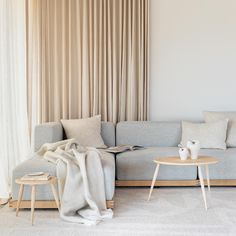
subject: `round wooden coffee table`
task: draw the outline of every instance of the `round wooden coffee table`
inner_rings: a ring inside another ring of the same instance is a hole
[[[206,211],[207,210],[206,193],[205,195],[204,181],[203,179],[201,167],[204,166],[206,171],[206,174],[208,189],[210,192],[210,187],[209,172],[208,165],[213,164],[215,164],[219,162],[217,158],[208,156],[199,156],[197,160],[187,159],[189,160],[182,161],[179,156],[176,156],[172,157],[166,157],[155,160],[153,161],[156,163],[156,167],[153,178],[148,199],[149,201],[151,196],[155,183],[158,173],[160,165],[167,165],[186,166],[197,166],[198,170],[198,176],[199,176],[202,193],[203,198],[205,206]]]
[[[24,190],[24,186],[27,185],[31,186],[32,187],[31,194],[31,222],[33,226],[34,218],[35,198],[36,192],[36,186],[41,185],[47,185],[47,184],[51,185],[52,192],[55,199],[56,204],[59,211],[59,200],[58,196],[57,191],[54,185],[55,184],[57,183],[57,178],[53,176],[50,176],[52,177],[48,180],[28,180],[16,179],[15,182],[20,185],[20,187],[18,197],[16,213],[16,216],[18,216],[20,206]]]

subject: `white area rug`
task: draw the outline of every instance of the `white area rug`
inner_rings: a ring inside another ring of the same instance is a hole
[[[192,236],[207,235],[215,236],[236,235],[236,188],[227,187],[223,188],[216,187],[211,189],[211,197],[208,193],[208,199],[209,209],[205,212],[200,187],[178,188],[173,187],[171,188],[155,188],[150,202],[147,202],[149,188],[119,188],[116,190],[114,218],[101,223],[97,226],[90,227],[71,223],[64,222],[60,219],[56,210],[36,210],[35,215],[35,225],[31,227],[30,220],[30,210],[20,210],[19,217],[15,217],[15,211],[6,206],[0,209],[0,236],[6,236],[10,235],[19,236],[37,236],[41,235],[54,236],[75,236],[88,235],[105,236],[110,235],[114,236],[119,235],[123,236],[158,235],[171,235]]]

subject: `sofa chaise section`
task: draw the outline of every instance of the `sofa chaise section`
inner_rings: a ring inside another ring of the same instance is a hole
[[[31,158],[25,161],[19,165],[13,170],[12,181],[12,200],[10,206],[16,207],[16,201],[18,197],[19,185],[15,183],[15,179],[19,178],[26,174],[30,172],[36,172],[40,171],[47,172],[55,176],[56,174],[56,167],[54,164],[47,161],[41,158],[38,158],[35,153]],[[51,122],[36,126],[34,136],[34,150],[36,151],[45,143],[50,142],[48,143],[56,142],[62,140],[64,136],[63,132],[63,128],[59,122]],[[114,155],[110,153],[106,153],[102,152],[102,164],[104,173],[105,185],[105,189],[107,202],[109,207],[113,207],[113,199],[115,187],[115,159]],[[36,199],[42,203],[40,204],[40,208],[46,207],[50,208],[55,205],[53,200],[54,198],[51,192],[50,186],[37,186]],[[108,146],[115,146],[115,127],[113,123],[109,122],[102,122],[102,127],[101,134],[104,140],[104,143]],[[30,200],[30,190],[26,185],[23,197],[23,201],[27,201]],[[22,206],[27,205],[23,202]],[[37,208],[37,201],[36,206]]]

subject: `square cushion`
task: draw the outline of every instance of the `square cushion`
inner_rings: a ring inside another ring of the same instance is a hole
[[[65,131],[67,139],[70,139],[75,138],[81,146],[91,147],[100,148],[105,148],[106,146],[102,138],[101,133],[101,117],[100,115],[89,118],[81,119],[60,120]]]
[[[220,112],[208,111],[204,111],[203,113],[205,121],[208,122],[219,121],[217,120],[227,119],[229,120],[228,125],[227,133],[227,137],[226,141],[227,147],[236,147],[236,112]]]
[[[200,143],[200,147],[203,148],[211,148],[222,149],[226,149],[226,139],[227,125],[228,121],[226,118],[225,120],[221,120],[213,122],[207,123],[194,123],[183,121],[182,124],[182,140],[181,142],[182,146],[186,147],[187,143],[187,141],[192,140],[198,140]]]

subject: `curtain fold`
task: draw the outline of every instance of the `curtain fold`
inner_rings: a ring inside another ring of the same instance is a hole
[[[25,0],[0,0],[0,80],[0,141],[1,145],[0,152],[0,198],[9,198],[10,187],[11,183],[12,171],[21,161],[25,160],[29,151],[29,135],[28,128],[27,105],[26,68],[26,51],[25,8]]]
[[[149,79],[148,70],[149,50],[148,46],[149,38],[148,20],[149,16],[149,0],[27,0],[27,35],[28,97],[28,109],[31,125],[42,122],[55,121],[61,119],[89,117],[101,113],[103,121],[144,120],[148,119],[149,109]]]

